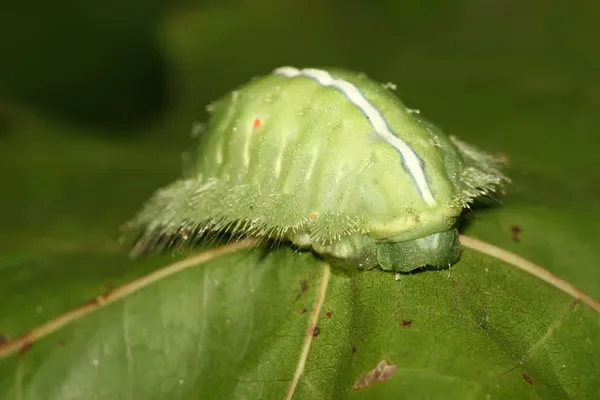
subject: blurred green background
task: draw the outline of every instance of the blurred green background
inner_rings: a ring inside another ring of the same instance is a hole
[[[300,2],[268,0],[180,0],[176,1],[144,0],[82,2],[74,0],[39,1],[26,0],[2,5],[0,16],[0,93],[5,104],[22,106],[46,117],[127,134],[144,125],[159,120],[185,104],[187,113],[181,116],[185,122],[200,117],[202,106],[236,85],[283,64],[304,65],[335,65],[364,71],[376,78],[394,80],[399,86],[399,95],[409,103],[424,109],[450,131],[485,125],[493,130],[481,136],[497,134],[494,129],[508,112],[518,111],[533,116],[549,105],[560,105],[570,109],[599,103],[598,74],[600,63],[597,48],[600,32],[597,28],[600,7],[593,0],[568,4],[563,1],[476,0],[382,0],[374,1],[308,0]],[[4,132],[11,117],[4,114]]]

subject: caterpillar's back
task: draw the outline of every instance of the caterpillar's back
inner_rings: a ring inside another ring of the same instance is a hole
[[[370,267],[378,265],[392,269],[411,269],[426,264],[447,264],[456,260],[458,250],[454,225],[463,208],[474,198],[491,190],[505,179],[498,170],[497,160],[445,134],[403,104],[389,89],[363,75],[343,70],[324,70],[283,67],[266,76],[255,79],[220,99],[210,107],[212,114],[206,130],[200,138],[195,169],[191,177],[179,180],[157,192],[131,224],[145,229],[137,247],[145,248],[158,236],[182,235],[186,238],[190,233],[221,232],[290,240],[298,245],[312,247],[316,252],[341,263]],[[421,256],[406,256],[420,250]],[[404,260],[389,260],[397,256]]]

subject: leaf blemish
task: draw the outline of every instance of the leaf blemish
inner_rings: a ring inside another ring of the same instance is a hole
[[[8,342],[8,341],[7,337],[1,334],[0,335],[0,346],[3,345]]]
[[[321,330],[320,329],[318,326],[314,326],[312,334],[314,338],[315,337],[319,336]]]
[[[308,311],[306,307],[304,307],[301,311],[302,314],[306,313]]]
[[[404,319],[406,320],[402,320],[400,324],[400,327],[405,328],[410,328],[412,324],[412,319]]]
[[[304,279],[299,281],[300,288],[297,293],[296,300],[297,301],[303,294],[307,292],[309,287],[308,285],[308,281]]]
[[[329,319],[331,319],[332,315],[333,317],[333,313],[332,311],[328,311],[326,314],[326,317]]]
[[[534,380],[529,376],[525,374],[522,374],[524,380],[531,385],[533,385],[534,384]]]
[[[396,365],[392,364],[388,364],[386,360],[381,360],[376,368],[370,371],[366,374],[361,376],[354,384],[353,389],[356,390],[370,386],[378,382],[386,381],[392,378],[396,374],[397,370]]]
[[[354,355],[356,353],[357,349],[355,345],[352,345],[352,355]]]
[[[20,348],[19,352],[21,356],[22,356],[31,349],[32,345],[32,343],[30,342],[25,342],[21,348]]]
[[[109,284],[107,286],[105,291],[101,297],[106,301],[114,290],[113,286]]]
[[[512,240],[516,243],[520,242],[520,238],[519,235],[522,230],[519,226],[513,225],[510,227],[512,234]]]
[[[85,302],[82,307],[101,305],[103,301],[104,300],[100,298],[103,296],[99,296]]]

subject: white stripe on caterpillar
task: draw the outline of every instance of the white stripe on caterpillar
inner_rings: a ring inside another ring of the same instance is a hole
[[[369,120],[375,132],[393,147],[400,153],[404,164],[417,186],[423,200],[430,206],[434,206],[437,204],[429,186],[423,168],[422,163],[418,156],[410,146],[392,132],[385,119],[377,108],[372,104],[368,100],[364,95],[356,86],[349,82],[344,80],[335,78],[326,71],[315,69],[298,69],[290,66],[278,68],[273,72],[276,74],[291,77],[304,76],[312,79],[321,85],[326,86],[330,86],[339,90],[347,97],[349,101],[358,107]]]

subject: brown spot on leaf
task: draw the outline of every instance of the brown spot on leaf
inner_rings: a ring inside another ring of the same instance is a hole
[[[306,307],[304,307],[301,311],[301,313],[306,313],[308,311]]]
[[[574,299],[572,303],[569,306],[570,310],[572,310],[579,304],[580,300],[578,299]]]
[[[534,384],[534,380],[529,376],[525,374],[522,374],[524,380],[531,385],[533,385]]]
[[[320,329],[318,326],[315,326],[313,329],[313,337],[315,337],[319,336],[321,330]]]
[[[7,337],[1,334],[0,335],[0,346],[1,346],[7,343],[8,341]]]
[[[393,377],[396,374],[397,368],[394,364],[388,364],[386,360],[381,360],[376,368],[370,371],[366,374],[361,376],[354,384],[353,389],[356,390],[370,386],[378,382],[386,381]]]
[[[108,284],[105,291],[101,297],[106,301],[112,293],[114,289],[112,285]]]
[[[402,320],[400,324],[400,327],[405,328],[410,328],[412,324],[412,319],[404,319],[406,320]]]
[[[510,227],[512,234],[512,240],[516,243],[520,242],[520,238],[519,235],[522,230],[521,228],[515,225],[514,225]]]
[[[333,313],[332,311],[328,311],[326,314],[326,317],[329,319],[331,319],[332,315],[333,317]]]
[[[357,349],[355,345],[352,345],[352,355],[354,355],[356,353]]]
[[[300,288],[297,292],[296,301],[306,292],[307,292],[309,287],[308,285],[308,281],[304,279],[299,281]]]
[[[25,342],[21,347],[19,351],[20,355],[22,356],[27,352],[29,351],[32,346],[32,343],[30,342]]]
[[[103,301],[102,296],[98,296],[85,302],[83,305],[84,308],[88,307],[92,306],[90,307],[98,306],[103,304]]]

